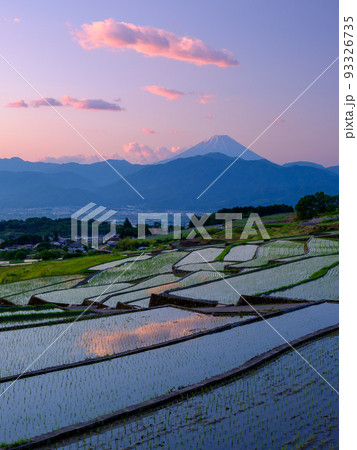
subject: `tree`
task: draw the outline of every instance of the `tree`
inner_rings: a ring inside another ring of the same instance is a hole
[[[132,229],[133,227],[129,219],[127,218],[126,218],[123,225],[124,228]]]
[[[36,251],[39,252],[43,251],[44,250],[50,250],[52,247],[50,243],[46,241],[43,241],[36,246]]]
[[[332,196],[328,195],[323,192],[318,192],[313,195],[307,195],[301,198],[297,203],[295,207],[299,219],[310,219],[315,216],[319,214],[323,214],[327,212],[335,212],[338,208],[339,199],[338,195]]]
[[[300,219],[311,219],[317,212],[316,204],[314,195],[306,195],[299,200],[295,207],[297,214]]]
[[[59,250],[44,250],[39,253],[39,255],[40,259],[45,260],[57,259],[60,258],[63,252],[62,252]]]
[[[118,250],[124,251],[131,250],[136,250],[140,245],[140,244],[137,240],[128,238],[127,236],[126,238],[120,240],[115,246]]]
[[[27,252],[24,250],[20,250],[16,251],[16,252],[14,256],[14,260],[21,261],[23,261],[27,256]]]

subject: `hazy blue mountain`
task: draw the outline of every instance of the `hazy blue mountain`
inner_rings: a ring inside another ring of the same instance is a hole
[[[339,173],[339,166],[331,166],[326,168],[328,169],[326,170],[329,170],[334,173],[338,175]]]
[[[117,210],[138,209],[153,211],[190,211],[194,212],[213,211],[223,207],[231,207],[237,205],[265,205],[275,203],[295,204],[301,196],[321,191],[331,195],[338,193],[338,167],[325,168],[318,164],[301,162],[278,165],[262,158],[250,159],[239,158],[200,199],[196,198],[237,158],[218,152],[209,151],[203,155],[182,157],[154,165],[136,165],[120,160],[109,161],[142,195],[143,199],[110,167],[104,162],[89,164],[77,164],[29,163],[18,158],[4,159],[0,160],[0,208],[49,208],[63,207],[76,209],[91,201]],[[216,142],[236,142],[228,137],[221,136],[210,142],[209,149]]]
[[[228,156],[232,157],[236,157],[240,156],[241,159],[246,160],[258,160],[262,159],[259,155],[248,149],[243,145],[237,142],[237,141],[226,135],[215,135],[210,138],[206,140],[201,142],[187,150],[163,162],[171,161],[180,158],[185,158],[189,157],[206,155],[212,153],[221,153]]]
[[[325,169],[303,166],[282,167],[263,159],[255,161],[246,161],[239,159],[200,199],[196,199],[206,187],[228,167],[234,159],[221,154],[210,154],[203,156],[199,156],[174,160],[162,165],[154,165],[148,166],[130,176],[129,180],[146,199],[141,199],[127,186],[121,181],[100,189],[96,192],[108,201],[113,208],[118,208],[122,205],[127,204],[135,205],[154,210],[163,209],[178,210],[211,211],[221,207],[228,207],[234,205],[265,205],[273,203],[295,204],[301,196],[319,191],[323,191],[329,194],[338,194],[338,176]]]
[[[289,167],[298,165],[299,166],[304,166],[313,167],[317,168],[324,169],[324,168],[325,167],[320,164],[315,163],[306,161],[299,161],[295,162],[292,162],[283,164],[284,167]]]
[[[91,184],[90,180],[71,173],[48,174],[36,172],[9,172],[2,171],[0,174],[0,181],[1,185],[0,194],[0,208],[19,208],[50,207],[76,205],[81,205],[86,202],[93,201],[92,198],[100,199],[95,196],[95,188],[92,192],[88,188]]]
[[[338,175],[339,173],[339,166],[334,166],[326,167],[326,168],[320,164],[315,163],[311,162],[303,161],[297,161],[299,162],[295,162],[287,163],[283,164],[283,167],[300,166],[305,166],[328,170]]]
[[[0,159],[0,171],[23,172],[38,172],[50,174],[53,173],[70,173],[74,175],[90,179],[94,185],[102,186],[111,182],[113,183],[117,180],[118,174],[114,171],[112,167],[125,177],[143,168],[143,165],[136,164],[132,164],[125,160],[108,160],[108,162],[103,161],[90,164],[81,164],[72,162],[63,164],[42,162],[33,162],[25,161],[20,158],[14,157],[15,158],[4,159]]]

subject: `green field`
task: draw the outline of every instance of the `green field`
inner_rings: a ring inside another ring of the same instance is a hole
[[[66,260],[50,261],[44,261],[27,265],[0,267],[0,284],[7,283],[41,277],[44,277],[57,275],[78,274],[86,273],[87,269],[95,265],[115,260],[120,258],[120,256],[112,254],[108,255],[97,255],[80,257]]]

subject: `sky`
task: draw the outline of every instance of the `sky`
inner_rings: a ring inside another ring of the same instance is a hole
[[[99,158],[95,150],[106,158],[117,158],[139,163],[152,163],[183,151],[215,134],[227,134],[246,147],[293,102],[300,93],[324,71],[338,55],[338,2],[333,0],[243,0],[174,0],[66,1],[57,2],[13,0],[0,2],[0,70],[1,76],[0,99],[0,158],[8,158],[16,156],[30,161],[91,162]],[[338,164],[338,66],[336,62],[250,149],[277,164],[295,161],[310,161],[329,166]]]

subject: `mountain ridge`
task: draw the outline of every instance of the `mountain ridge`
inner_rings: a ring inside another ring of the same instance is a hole
[[[94,174],[85,172],[77,174],[64,170],[54,173],[45,173],[37,171],[0,171],[2,186],[0,193],[0,208],[71,207],[75,209],[92,201],[117,210],[128,208],[156,211],[173,210],[211,211],[238,204],[243,205],[250,204],[254,206],[278,203],[295,204],[302,195],[323,191],[331,195],[338,193],[338,175],[328,169],[316,167],[295,165],[281,166],[265,159],[251,160],[236,159],[220,153],[208,153],[210,154],[172,160],[160,165],[147,165],[133,168],[133,172],[124,176],[128,181],[145,198],[143,199],[107,165],[114,176],[110,176],[102,164],[94,166]],[[230,164],[231,168],[201,197],[197,198]],[[105,169],[105,176],[98,175]]]
[[[111,160],[85,164],[74,162],[63,163],[45,162],[29,162],[17,157],[0,160],[0,177],[2,188],[0,192],[0,208],[9,209],[63,208],[74,211],[88,203],[92,202],[118,210],[130,209],[152,211],[204,211],[211,211],[234,205],[266,205],[274,203],[294,204],[304,195],[322,191],[332,195],[338,193],[338,166],[326,168],[319,164],[304,161],[300,161],[279,165],[261,157],[226,135],[215,135],[180,154],[156,164],[133,164],[125,160]],[[218,180],[206,191],[205,190],[214,180]],[[140,194],[134,191],[129,185],[130,183]]]

